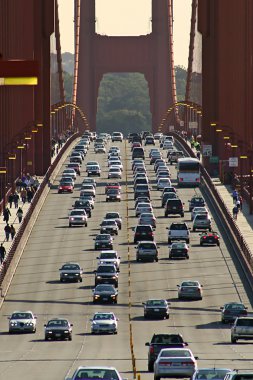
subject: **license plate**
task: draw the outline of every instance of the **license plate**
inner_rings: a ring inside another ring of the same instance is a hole
[[[60,337],[62,335],[60,333],[56,333],[55,335],[56,337]]]
[[[177,367],[181,366],[181,363],[172,363],[172,366]]]
[[[212,241],[212,239],[208,239],[207,242],[211,243]]]
[[[173,209],[173,210],[177,208],[175,206],[171,208]]]
[[[107,297],[103,297],[102,300],[105,301],[109,299]]]
[[[159,312],[161,310],[157,309],[154,309],[155,312]]]
[[[104,244],[102,244],[101,247],[104,248],[107,246]]]

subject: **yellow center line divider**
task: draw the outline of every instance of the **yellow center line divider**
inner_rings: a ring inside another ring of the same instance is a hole
[[[137,375],[136,366],[136,361],[134,353],[133,337],[133,333],[131,315],[131,308],[132,304],[131,297],[131,271],[130,250],[130,245],[129,214],[129,209],[128,188],[128,173],[127,162],[128,164],[127,157],[127,141],[125,138],[125,162],[126,184],[126,201],[127,209],[126,213],[127,225],[127,231],[128,253],[128,305],[129,311],[128,315],[129,321],[130,345],[130,348],[132,363],[134,379],[136,379]],[[138,375],[138,380],[140,380],[140,375]]]

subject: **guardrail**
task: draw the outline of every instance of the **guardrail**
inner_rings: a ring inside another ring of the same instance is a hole
[[[252,277],[253,269],[253,256],[250,248],[245,240],[233,218],[231,213],[224,202],[219,193],[211,178],[205,168],[201,165],[202,184],[205,186],[205,191],[207,191],[219,208],[221,213],[221,217],[224,223],[233,235],[240,249],[241,253],[241,258],[244,265],[249,275]],[[174,132],[171,133],[180,144],[190,157],[196,158],[195,154],[184,139],[181,136]]]
[[[22,237],[34,210],[35,209],[42,194],[46,186],[50,186],[50,178],[53,172],[57,166],[63,155],[71,144],[76,138],[80,136],[80,133],[75,133],[68,139],[58,154],[54,161],[48,169],[44,177],[44,178],[36,192],[32,200],[29,208],[26,214],[23,219],[21,224],[16,234],[12,244],[8,253],[2,265],[0,273],[0,288],[2,284],[5,276],[12,262],[16,252],[17,248],[20,243]]]

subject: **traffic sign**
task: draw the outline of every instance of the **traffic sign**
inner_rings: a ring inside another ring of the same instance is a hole
[[[206,157],[208,157],[212,156],[212,145],[202,145],[202,155]]]
[[[174,131],[174,125],[170,125],[169,127],[169,131],[172,132]]]
[[[229,157],[229,167],[238,167],[238,157]]]
[[[189,122],[189,129],[197,129],[198,127],[198,123],[194,121],[195,122]]]

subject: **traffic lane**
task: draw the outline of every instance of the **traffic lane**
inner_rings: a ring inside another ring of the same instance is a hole
[[[203,248],[199,246],[199,232],[191,233],[191,255],[189,261],[176,261],[167,263],[168,247],[160,249],[160,256],[165,262],[140,264],[131,266],[131,282],[133,287],[140,289],[132,293],[137,297],[133,302],[133,309],[132,313],[134,326],[134,346],[136,357],[140,356],[137,362],[137,371],[147,370],[147,356],[143,357],[143,344],[151,338],[153,331],[167,332],[169,327],[182,332],[185,339],[189,341],[195,354],[204,353],[200,359],[200,366],[211,365],[215,360],[224,365],[234,367],[235,363],[233,360],[237,360],[236,364],[241,367],[241,358],[243,354],[232,346],[226,347],[229,341],[229,327],[222,326],[219,321],[220,317],[219,307],[229,299],[236,300],[243,298],[249,303],[244,288],[238,293],[237,281],[240,277],[230,260],[223,255],[230,256],[223,242],[220,247],[209,247]],[[142,301],[144,293],[148,291],[149,297],[168,298],[172,302],[171,309],[172,317],[169,321],[144,321]],[[177,301],[177,284],[182,280],[191,278],[200,280],[204,284],[204,299],[200,301]],[[162,225],[173,221],[181,220],[181,218],[162,218],[158,206],[155,212],[159,219],[156,235],[159,239],[164,237],[158,242],[160,246],[167,241],[167,232]],[[187,209],[189,198],[200,190],[188,189],[179,189],[178,193],[183,200]],[[160,199],[157,194],[152,192],[152,203],[159,203]],[[185,212],[185,220],[191,225],[189,212]],[[160,266],[167,264],[168,270],[159,270]],[[140,276],[146,278],[145,282],[139,281]],[[167,272],[167,283],[163,278]],[[142,331],[141,326],[148,323]],[[150,277],[156,272],[156,278]],[[141,266],[140,271],[134,271]],[[139,339],[142,333],[143,338]],[[164,224],[160,222],[165,220]],[[227,341],[223,342],[225,337]]]
[[[122,349],[118,348],[118,344],[113,345],[107,342],[106,336],[96,337],[99,341],[99,345],[93,348],[94,340],[88,343],[90,324],[89,318],[99,309],[91,304],[91,290],[94,286],[94,276],[93,271],[96,266],[96,257],[98,252],[94,251],[94,241],[90,238],[94,231],[98,232],[98,223],[108,209],[108,205],[104,201],[105,197],[101,189],[101,196],[96,205],[87,229],[79,228],[68,229],[66,225],[68,221],[60,219],[61,232],[59,236],[54,231],[51,224],[51,219],[56,215],[54,222],[59,223],[58,218],[65,218],[65,206],[69,206],[73,202],[72,195],[59,195],[55,201],[56,188],[51,191],[48,199],[50,206],[42,212],[37,224],[38,228],[36,232],[37,236],[31,236],[33,244],[29,249],[29,242],[23,257],[29,264],[30,272],[27,273],[27,264],[21,265],[25,270],[25,276],[32,276],[36,269],[36,278],[40,288],[36,289],[30,287],[20,290],[22,271],[15,276],[16,285],[10,288],[7,301],[4,306],[7,315],[13,311],[13,303],[18,308],[30,308],[32,302],[33,310],[38,316],[38,331],[35,335],[38,341],[33,344],[27,335],[12,335],[15,341],[14,345],[19,342],[20,351],[14,359],[15,361],[23,355],[22,346],[26,346],[24,351],[29,353],[30,364],[38,359],[43,376],[47,373],[48,378],[57,378],[61,374],[65,375],[72,366],[78,365],[78,360],[83,361],[87,355],[91,354],[90,363],[94,363],[94,356],[101,362],[100,357],[110,361],[119,354],[119,362],[122,357],[122,370],[131,371],[131,361],[128,362],[129,352],[129,345],[125,344],[128,327],[128,320],[126,310],[126,294],[120,292],[116,315],[120,318],[120,331],[118,335],[110,338],[115,338],[114,342],[123,340]],[[59,353],[59,342],[43,342],[44,330],[43,325],[50,316],[60,315],[66,315],[74,325],[74,334],[73,341],[62,344]],[[85,265],[86,270],[84,284],[59,284],[59,265],[68,260],[73,259]],[[22,361],[19,360],[13,368],[7,368],[6,373],[11,376],[22,373]],[[60,201],[68,199],[68,203],[58,209],[58,197]],[[98,305],[100,310],[110,310],[112,305]],[[51,362],[50,373],[44,364],[44,359]],[[124,202],[117,204],[117,208],[121,213],[121,208],[125,208]],[[124,265],[122,265],[120,283],[124,275]],[[120,246],[124,261],[124,246]],[[120,234],[124,235],[124,225]],[[57,206],[57,213],[52,209]],[[10,341],[8,334],[6,344]],[[50,213],[50,224],[47,222]],[[39,236],[43,228],[43,236]],[[47,257],[43,255],[46,249]],[[38,271],[38,266],[44,268]],[[23,368],[27,378],[26,368]],[[40,349],[36,350],[39,342]],[[44,243],[46,236],[48,243]],[[97,356],[98,350],[102,354]],[[8,323],[5,322],[5,330]],[[110,348],[108,355],[108,344]],[[43,245],[43,252],[40,251]],[[34,378],[32,373],[30,378]],[[105,181],[106,177],[101,180]],[[60,361],[61,371],[59,368]]]

